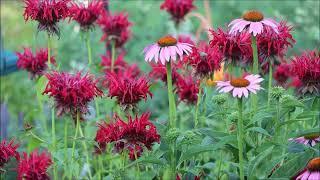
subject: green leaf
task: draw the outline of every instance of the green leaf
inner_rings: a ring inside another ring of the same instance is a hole
[[[317,128],[310,129],[301,131],[297,133],[295,137],[299,137],[313,134],[320,134],[320,130],[317,126]]]
[[[248,128],[247,131],[252,131],[260,133],[270,137],[272,136],[264,129],[260,127],[250,127],[252,128]]]
[[[262,152],[258,155],[252,160],[250,161],[248,169],[248,176],[251,177],[253,176],[256,171],[256,169],[260,164],[272,151],[274,147],[275,146],[271,146],[271,147]],[[264,162],[266,162],[265,160]]]

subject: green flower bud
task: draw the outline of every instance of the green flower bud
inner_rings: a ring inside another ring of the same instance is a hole
[[[212,101],[217,105],[222,105],[227,101],[228,97],[228,95],[226,94],[218,94],[220,95],[216,95],[212,97]]]
[[[271,90],[271,97],[276,100],[278,101],[285,93],[285,89],[284,88],[280,86],[275,86],[277,87],[272,87]]]

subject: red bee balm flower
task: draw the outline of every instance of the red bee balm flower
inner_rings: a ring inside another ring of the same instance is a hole
[[[170,12],[172,19],[176,22],[174,23],[178,24],[184,19],[185,15],[191,11],[193,9],[195,9],[195,7],[193,4],[193,0],[166,0],[161,4],[160,9],[166,10],[169,14]]]
[[[17,65],[19,69],[24,69],[30,73],[32,78],[43,75],[43,74],[47,68],[48,56],[48,49],[41,49],[37,51],[35,55],[33,55],[31,49],[29,48],[25,48],[23,53],[16,52],[16,54],[18,57]],[[55,64],[55,59],[52,55],[49,61],[53,64]]]
[[[119,13],[114,15],[108,12],[106,13],[102,13],[102,17],[101,15],[97,23],[99,24],[104,34],[101,39],[102,41],[106,40],[108,45],[113,41],[115,41],[115,45],[116,47],[120,47],[124,45],[126,41],[130,38],[131,34],[129,27],[130,25],[131,27],[131,22],[128,21],[128,15],[123,13]]]
[[[45,90],[44,90],[43,94],[47,94],[55,99],[56,106],[58,115],[62,115],[64,113],[71,113],[74,119],[78,111],[82,114],[86,114],[88,111],[88,106],[87,108],[88,103],[96,97],[102,96],[103,92],[97,87],[97,80],[94,80],[93,76],[87,74],[82,77],[80,71],[74,75],[63,72],[59,73],[60,72],[54,72],[45,75],[49,80]]]
[[[105,122],[99,124],[99,128],[97,132],[95,140],[99,145],[101,144],[105,147],[106,143],[115,142],[115,149],[117,152],[121,152],[126,148],[129,152],[129,156],[131,160],[134,160],[142,154],[144,147],[150,151],[155,142],[160,142],[160,136],[158,133],[156,128],[149,119],[150,117],[150,113],[143,113],[139,118],[137,115],[134,119],[130,116],[128,116],[128,121],[127,123],[121,119],[117,116],[115,116],[115,123],[106,124]]]
[[[45,30],[50,34],[55,34],[59,36],[60,32],[58,27],[57,24],[60,20],[67,18],[69,15],[68,2],[71,0],[24,0],[26,7],[25,5],[24,18],[26,22],[30,17],[30,19],[38,21],[38,30]]]
[[[95,22],[103,11],[103,3],[102,1],[94,0],[90,2],[89,3],[87,7],[83,4],[72,3],[71,6],[70,10],[71,18],[76,21],[80,24],[82,30],[86,31],[93,27]]]
[[[290,77],[291,77],[290,66],[289,64],[285,63],[281,63],[276,69],[273,75],[275,80],[282,86],[286,86],[285,85]]]
[[[312,50],[314,51],[309,51],[303,52],[301,56],[295,56],[292,60],[292,64],[291,62],[293,76],[297,76],[302,83],[302,87],[297,90],[303,94],[304,94],[308,92],[312,94],[320,94],[320,52],[317,50]]]
[[[160,63],[156,64],[151,64],[152,70],[149,74],[152,78],[156,79],[160,79],[162,82],[167,83],[167,76],[166,67]],[[172,68],[172,82],[174,86],[180,77],[180,75],[177,71],[177,69],[175,65]]]
[[[33,152],[31,152],[29,156],[24,151],[23,156],[23,157],[19,162],[17,170],[18,172],[18,180],[49,180],[50,178],[48,174],[47,175],[47,170],[52,163],[52,161],[50,155],[44,152],[43,151],[40,155],[37,150]]]
[[[4,138],[1,142],[0,147],[0,168],[4,168],[2,167],[13,157],[15,157],[18,161],[19,159],[19,153],[17,151],[18,146],[19,148],[19,144],[14,145],[14,141],[12,139],[8,144]],[[1,174],[1,170],[0,172]]]
[[[107,75],[107,79],[109,84],[108,88],[109,92],[108,96],[112,98],[115,97],[120,105],[124,107],[125,109],[130,108],[135,108],[136,104],[141,100],[144,99],[146,100],[148,95],[152,98],[152,94],[149,89],[150,85],[148,81],[145,77],[136,78],[121,76],[119,76],[113,73],[108,73]]]
[[[178,82],[177,83],[177,93],[179,97],[180,100],[185,102],[189,104],[194,104],[197,102],[199,90],[199,81],[195,81],[192,77],[193,76],[189,76],[185,78],[179,78]]]
[[[216,45],[214,48],[210,48],[206,46],[205,45],[202,49],[200,48],[193,48],[193,52],[189,55],[189,63],[193,68],[196,75],[200,77],[207,77],[211,75],[217,70],[220,70],[221,66],[221,63],[223,59],[223,56],[218,47]]]
[[[240,65],[246,64],[248,61],[252,61],[251,58],[252,54],[251,49],[251,45],[250,34],[245,32],[240,33],[233,35],[229,34],[229,33],[222,30],[223,29],[219,29],[215,31],[214,30],[210,30],[211,34],[213,38],[210,42],[210,47],[212,47],[217,46],[222,52],[227,60],[235,62]]]

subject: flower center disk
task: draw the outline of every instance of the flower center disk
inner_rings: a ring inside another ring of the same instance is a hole
[[[257,22],[262,21],[264,17],[262,13],[258,11],[254,10],[250,10],[252,11],[248,11],[243,14],[242,18],[245,20],[253,22]]]
[[[246,80],[248,79],[240,78],[235,78],[231,80],[230,84],[235,87],[246,87],[250,85],[250,81]]]
[[[176,45],[177,44],[177,40],[173,37],[168,35],[169,36],[165,36],[159,39],[157,43],[158,43],[159,46],[163,47]]]
[[[318,158],[315,158],[309,161],[308,166],[307,164],[307,169],[312,172],[315,171],[320,171],[320,157],[316,157]]]

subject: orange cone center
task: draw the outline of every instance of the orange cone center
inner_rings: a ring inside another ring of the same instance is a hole
[[[173,37],[169,35],[168,35],[166,36],[165,36],[159,39],[158,42],[157,42],[159,46],[163,47],[176,45],[177,43],[177,39],[176,39]]]
[[[243,14],[242,18],[245,20],[253,22],[257,22],[262,21],[264,17],[262,13],[258,11],[254,10],[250,10],[252,11],[248,11]]]
[[[232,86],[237,87],[245,87],[249,86],[250,83],[251,82],[246,79],[242,78],[233,78],[230,83]]]

